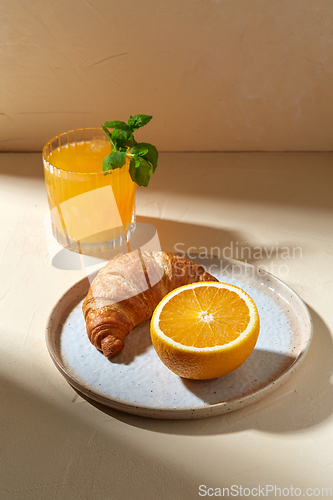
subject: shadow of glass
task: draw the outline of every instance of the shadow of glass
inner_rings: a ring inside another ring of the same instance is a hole
[[[313,320],[314,334],[313,340],[305,359],[301,365],[285,384],[261,400],[240,410],[219,416],[195,420],[178,420],[154,419],[132,415],[109,408],[94,401],[77,391],[80,396],[98,409],[116,419],[136,427],[166,434],[185,435],[212,435],[239,432],[249,429],[256,429],[264,432],[275,433],[281,433],[298,432],[319,425],[333,414],[333,389],[330,380],[333,370],[333,349],[331,333],[325,323],[315,311],[308,306]],[[279,358],[272,353],[264,357],[260,352],[247,361],[251,363],[261,363],[264,358],[264,363],[278,362]],[[188,384],[194,392],[197,382]],[[283,362],[290,363],[292,359],[287,357]],[[229,381],[233,374],[229,374]]]
[[[223,228],[219,228],[170,220],[138,216],[137,220],[155,227],[161,243],[161,248],[166,251],[183,254],[191,258],[191,255],[204,258],[208,255],[214,255],[220,258],[233,259],[244,261],[250,264],[259,265],[275,262],[280,262],[284,264],[288,264],[288,260],[295,260],[305,256],[307,249],[293,246],[289,241],[278,241],[267,242],[264,246],[261,244],[249,244],[248,240],[239,232]]]

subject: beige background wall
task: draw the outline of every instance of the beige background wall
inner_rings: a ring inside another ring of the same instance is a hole
[[[0,35],[0,150],[40,150],[48,139],[61,132],[78,127],[97,126],[108,119],[127,119],[130,114],[144,113],[153,115],[154,119],[144,132],[144,139],[155,144],[163,151],[235,150],[333,150],[333,2],[329,0],[72,0],[1,0]]]

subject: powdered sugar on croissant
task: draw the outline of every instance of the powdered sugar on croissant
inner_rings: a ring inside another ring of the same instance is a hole
[[[111,357],[119,353],[124,347],[124,339],[134,327],[150,318],[157,305],[167,293],[181,286],[198,281],[217,281],[215,277],[206,272],[203,267],[196,264],[188,259],[166,252],[138,251],[137,250],[113,259],[101,270],[91,284],[88,294],[83,303],[82,309],[86,321],[87,333],[90,341],[97,349],[102,350],[105,356]]]

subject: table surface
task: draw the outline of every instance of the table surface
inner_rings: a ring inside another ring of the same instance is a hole
[[[61,295],[82,276],[82,271],[60,269],[52,266],[44,231],[44,220],[48,212],[40,153],[1,153],[0,157],[1,279],[0,283],[1,331],[1,435],[0,496],[7,500],[54,499],[143,500],[158,499],[186,500],[220,493],[227,497],[227,487],[236,496],[268,493],[272,498],[285,488],[283,496],[303,495],[325,497],[322,488],[333,488],[332,345],[333,319],[333,200],[331,192],[333,183],[333,153],[161,153],[159,167],[148,188],[139,188],[137,196],[137,221],[156,226],[162,250],[219,253],[228,247],[234,258],[240,258],[241,249],[248,247],[249,262],[263,266],[282,279],[298,293],[308,306],[313,319],[314,335],[307,357],[296,373],[281,387],[260,401],[243,409],[229,414],[199,420],[158,420],[134,416],[94,404],[75,392],[53,365],[45,344],[45,328],[50,311]]]

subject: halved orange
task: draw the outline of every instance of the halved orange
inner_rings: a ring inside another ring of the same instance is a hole
[[[251,297],[243,290],[233,285],[217,282],[199,282],[183,286],[174,290],[164,297],[155,309],[151,322],[151,337],[153,345],[161,361],[172,371],[179,376],[190,379],[208,379],[220,377],[238,368],[248,358],[255,346],[259,333],[260,325],[258,312],[255,304]]]

